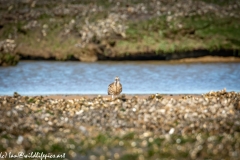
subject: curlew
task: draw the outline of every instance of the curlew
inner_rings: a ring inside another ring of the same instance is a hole
[[[112,95],[112,99],[114,99],[114,95],[119,95],[122,91],[122,85],[121,85],[119,77],[116,76],[115,79],[115,81],[108,86],[108,95]]]

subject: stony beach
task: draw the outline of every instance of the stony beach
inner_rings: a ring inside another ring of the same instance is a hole
[[[31,96],[22,96],[16,93],[12,96],[0,96],[0,112],[1,116],[0,123],[0,151],[16,153],[22,151],[27,154],[31,152],[56,153],[66,153],[66,159],[96,160],[113,159],[132,160],[137,159],[141,160],[146,159],[239,159],[240,153],[240,93],[223,91],[211,92],[201,95],[163,95],[159,94],[147,95],[121,95],[113,100],[109,96],[99,95],[95,95],[89,96],[85,95]]]
[[[158,0],[120,0],[116,1],[110,0],[85,0],[81,1],[71,0],[67,1],[41,0],[1,0],[0,5],[0,66],[12,65],[16,65],[18,61],[23,59],[48,60],[71,60],[87,62],[93,62],[101,60],[170,60],[208,56],[239,57],[240,43],[240,15],[240,4],[238,0],[228,0],[224,1],[208,0]]]

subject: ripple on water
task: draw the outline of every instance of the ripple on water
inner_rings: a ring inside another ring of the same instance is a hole
[[[107,94],[107,86],[113,81],[115,76],[118,75],[123,85],[123,93],[129,94],[168,93],[176,94],[181,93],[205,93],[211,90],[220,90],[226,87],[228,91],[240,91],[240,83],[238,83],[240,78],[240,63],[202,63],[174,64],[151,61],[132,62],[128,61],[116,62],[102,62],[92,63],[70,62],[32,61],[22,61],[15,67],[0,67],[0,95],[11,95],[16,91],[22,94]]]

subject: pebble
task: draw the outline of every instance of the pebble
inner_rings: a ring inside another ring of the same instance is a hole
[[[120,146],[130,146],[134,148],[148,146],[147,143],[153,143],[156,137],[164,136],[168,142],[172,142],[171,137],[175,135],[182,136],[197,134],[195,146],[191,150],[189,155],[193,160],[203,149],[203,135],[206,134],[210,135],[204,142],[205,147],[215,148],[216,154],[222,151],[224,146],[230,143],[229,140],[234,141],[234,135],[239,136],[240,120],[240,111],[239,109],[240,93],[232,92],[228,92],[225,90],[214,92],[210,92],[198,97],[186,96],[182,98],[165,98],[159,95],[151,95],[147,98],[139,98],[135,96],[131,98],[126,98],[124,94],[124,101],[121,96],[113,100],[99,96],[94,98],[88,98],[82,97],[78,99],[57,99],[45,98],[41,96],[30,97],[26,96],[22,96],[17,93],[12,96],[4,96],[0,97],[0,112],[2,116],[0,122],[1,135],[10,135],[15,137],[15,142],[9,143],[3,138],[0,139],[6,149],[10,147],[17,151],[26,149],[29,145],[28,141],[39,135],[54,135],[53,139],[58,140],[62,138],[74,137],[75,140],[81,137],[90,138],[98,133],[105,132],[109,132],[114,135],[120,135],[124,136],[133,132],[137,134],[132,139],[138,138],[142,141],[134,141],[128,142],[123,140],[116,143]],[[215,147],[216,135],[224,135],[218,148]],[[239,151],[229,151],[229,155],[235,156],[239,155]],[[174,140],[175,143],[180,145],[183,140],[180,138]],[[182,150],[186,150],[183,146],[178,148]],[[16,142],[17,146],[10,145]],[[96,141],[91,140],[95,145]],[[239,144],[234,146],[239,148]],[[73,131],[78,134],[72,134]],[[115,155],[109,153],[111,156]]]

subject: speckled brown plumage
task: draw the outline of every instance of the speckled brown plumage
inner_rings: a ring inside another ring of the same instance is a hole
[[[112,95],[112,100],[114,97],[114,95],[119,95],[122,91],[122,85],[121,85],[119,77],[115,77],[115,81],[108,86],[108,95]]]

